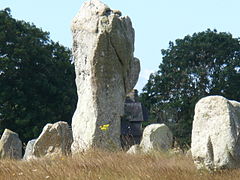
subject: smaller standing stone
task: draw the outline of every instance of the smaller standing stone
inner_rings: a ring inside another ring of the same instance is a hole
[[[49,156],[50,155],[61,154],[66,155],[70,154],[71,145],[73,141],[72,132],[72,131],[69,126],[66,122],[61,121],[53,124],[48,124],[44,127],[42,132],[38,138],[37,139],[33,147],[33,155],[37,157]]]
[[[127,154],[137,154],[141,153],[141,149],[139,145],[138,144],[134,144],[136,145],[131,146],[127,152]]]
[[[0,141],[0,158],[18,159],[21,159],[22,157],[22,143],[20,139],[19,138],[18,134],[8,129],[5,129]]]
[[[172,146],[173,141],[173,137],[172,133],[168,127],[164,124],[151,124],[146,127],[143,132],[143,136],[140,145],[141,150],[143,153],[147,153],[153,151],[165,151],[169,150]]]
[[[218,170],[221,169],[231,169],[240,168],[240,103],[238,102],[229,100],[221,96],[208,96],[203,98],[198,101],[195,107],[194,121],[193,121],[191,149],[193,161],[198,169]]]
[[[36,141],[36,139],[32,139],[34,140],[30,140],[27,144],[25,151],[25,153],[23,157],[23,160],[29,160],[34,158],[33,153],[33,147]]]

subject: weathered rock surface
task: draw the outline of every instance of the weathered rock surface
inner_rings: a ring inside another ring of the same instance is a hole
[[[33,156],[38,157],[48,156],[58,154],[68,155],[70,153],[71,145],[73,141],[72,134],[72,132],[69,126],[66,122],[61,121],[53,124],[48,124],[44,127],[42,132],[38,138],[36,140],[33,146],[33,150],[32,152]]]
[[[124,113],[124,103],[126,94],[134,87],[137,81],[140,70],[140,64],[138,59],[133,57],[134,47],[134,30],[131,21],[129,17],[122,17],[120,11],[111,10],[108,6],[97,0],[93,0],[84,3],[79,12],[73,20],[72,26],[73,38],[73,53],[75,61],[76,81],[78,97],[78,104],[72,120],[73,137],[74,141],[72,147],[72,152],[82,151],[94,147],[109,149],[117,149],[121,147],[120,138],[120,120]],[[104,125],[109,128],[101,128]]]
[[[0,158],[15,159],[21,159],[22,157],[22,143],[20,139],[19,138],[18,134],[8,129],[5,129],[0,141]]]
[[[234,168],[238,168],[240,165],[240,137],[239,133],[240,129],[240,103],[234,101],[230,101],[225,98],[221,96],[209,96],[204,98],[203,98],[196,104],[195,108],[195,112],[193,124],[192,135],[192,140],[191,147],[192,157],[197,168],[205,168],[211,170],[215,169]]]
[[[172,146],[173,142],[173,137],[172,133],[168,127],[164,124],[151,124],[146,127],[143,132],[143,136],[140,145],[141,150],[143,153],[147,153],[153,151],[165,151],[169,150]]]
[[[23,158],[23,160],[29,160],[34,158],[33,152],[33,148],[36,141],[36,139],[32,139],[34,140],[30,140],[27,144]]]

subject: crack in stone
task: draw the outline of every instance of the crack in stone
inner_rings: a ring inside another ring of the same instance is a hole
[[[110,36],[110,43],[114,50],[116,55],[117,55],[117,57],[121,65],[124,66],[124,64],[120,57],[120,56],[117,51],[112,41],[111,37]]]
[[[117,51],[112,41],[112,39],[109,33],[110,46],[111,45],[116,55],[118,60],[120,63],[122,67],[122,71],[124,68],[124,64],[120,57],[120,56]],[[127,92],[126,78],[125,77],[124,73],[122,73],[123,77],[123,81],[125,93]]]

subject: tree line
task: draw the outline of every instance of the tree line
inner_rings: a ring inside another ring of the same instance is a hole
[[[11,13],[9,8],[0,11],[0,135],[6,127],[20,134],[20,138],[25,142],[38,136],[41,132],[46,123],[51,123],[59,121],[66,121],[70,123],[75,107],[77,99],[76,89],[74,80],[75,78],[74,66],[72,60],[71,51],[57,42],[50,41],[49,33],[43,31],[32,24],[12,18]]]

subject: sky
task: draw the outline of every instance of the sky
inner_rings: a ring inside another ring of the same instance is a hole
[[[167,49],[170,41],[174,41],[187,35],[191,35],[195,32],[200,32],[209,29],[216,29],[220,32],[229,32],[235,37],[240,37],[240,0],[154,0],[101,0],[112,9],[117,9],[121,11],[123,15],[127,15],[131,18],[135,32],[135,50],[134,55],[140,59],[141,65],[141,71],[136,88],[141,92],[149,77],[150,73],[156,72],[162,60],[161,49]],[[76,14],[85,0],[0,0],[0,10],[9,7],[14,18],[32,23],[43,30],[50,32],[50,38],[71,49],[72,43],[72,37],[70,29],[72,19]]]

